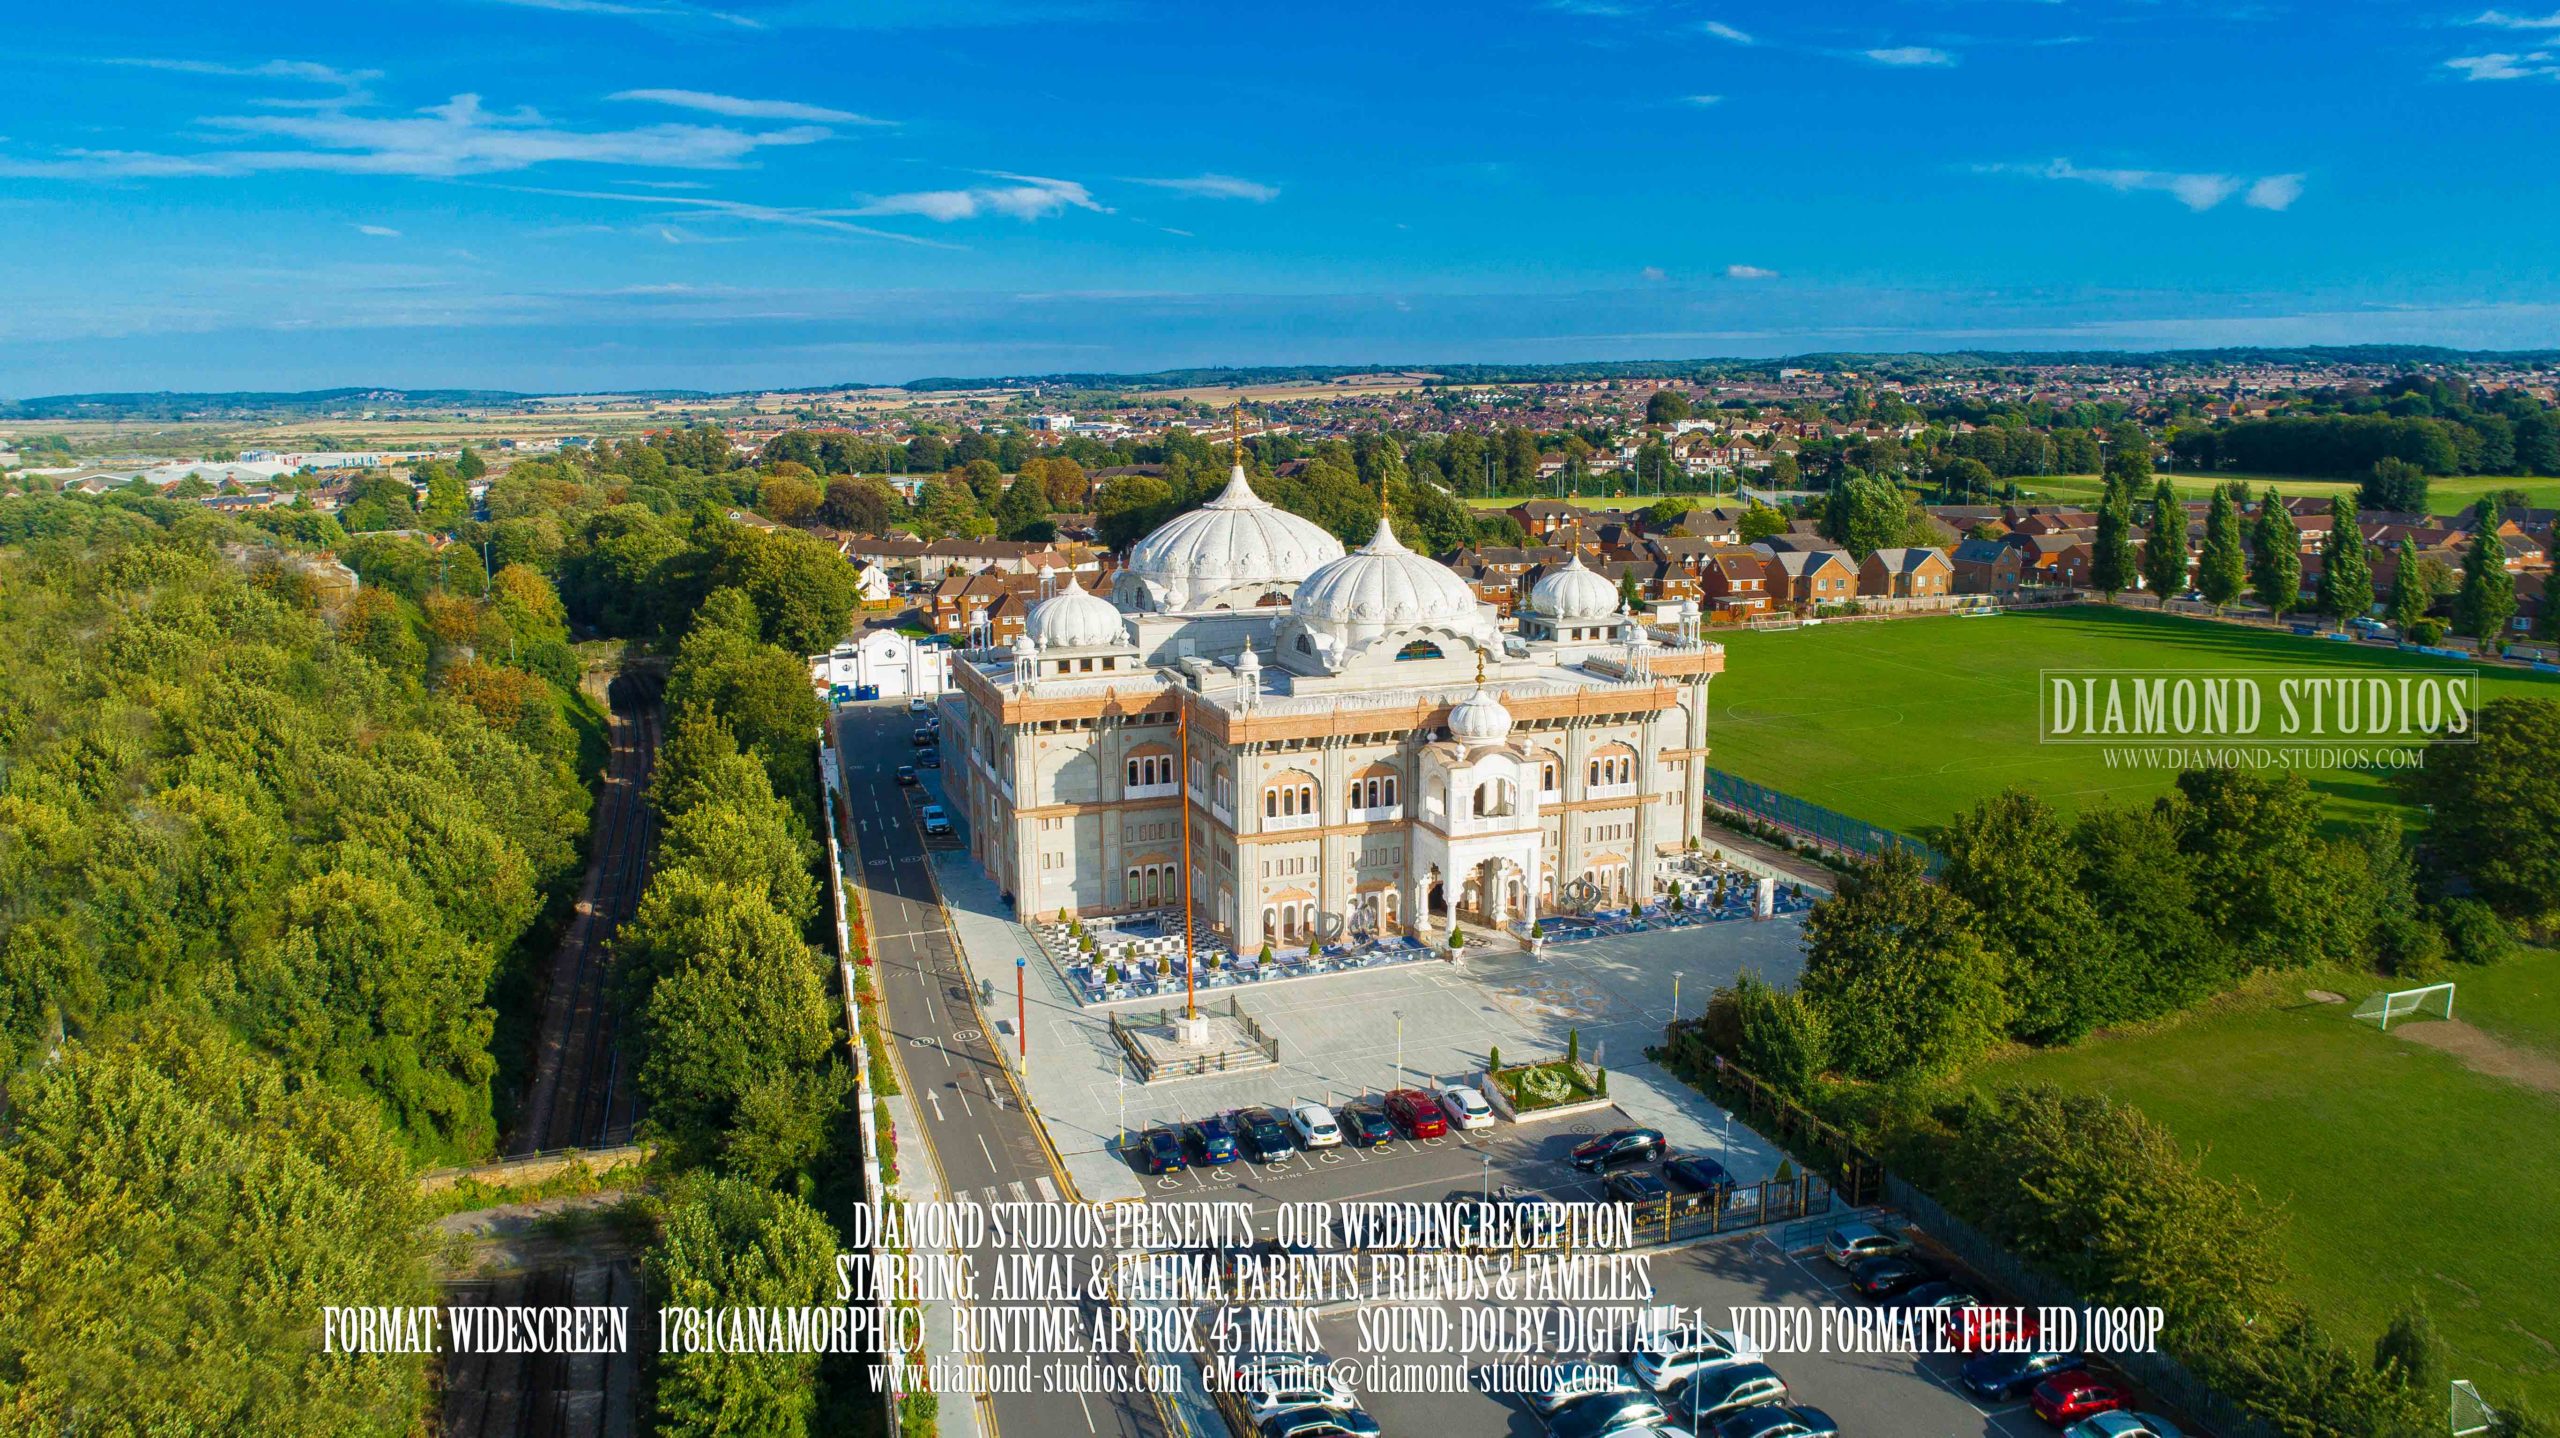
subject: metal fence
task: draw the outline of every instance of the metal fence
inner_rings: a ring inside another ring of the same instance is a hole
[[[1228,996],[1223,1012],[1212,1003],[1197,1006],[1203,1015],[1224,1017],[1234,1023],[1261,1061],[1251,1064],[1245,1052],[1222,1048],[1196,1058],[1167,1059],[1149,1050],[1136,1036],[1141,1029],[1171,1029],[1177,1009],[1166,1007],[1151,1013],[1114,1011],[1108,1016],[1111,1035],[1138,1070],[1142,1081],[1220,1073],[1248,1067],[1265,1067],[1278,1063],[1278,1040],[1242,1009],[1236,997]]]
[[[1923,842],[1716,768],[1707,769],[1706,798],[1713,805],[1832,850],[1873,858],[1898,849],[1918,855],[1931,875],[1936,875],[1946,862],[1945,856]]]
[[[1963,1263],[2026,1306],[2085,1307],[2082,1298],[2064,1285],[2031,1268],[2001,1245],[1948,1212],[1944,1207],[1897,1176],[1885,1176],[1885,1201]],[[2165,1354],[2127,1353],[2109,1354],[2105,1360],[2195,1429],[2206,1429],[2222,1438],[2280,1438],[2275,1430]]]

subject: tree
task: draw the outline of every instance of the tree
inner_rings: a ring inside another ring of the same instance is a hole
[[[1621,571],[1619,582],[1619,601],[1622,611],[1631,615],[1639,612],[1642,604],[1641,587],[1633,568],[1629,567]]]
[[[2229,977],[2229,950],[2199,917],[2193,858],[2179,848],[2180,833],[2170,814],[2155,806],[2129,807],[2098,806],[2084,813],[2074,826],[2071,845],[2080,856],[2079,889],[2090,909],[2104,917],[2103,949],[2111,984],[2091,999],[2089,1019],[2094,1027],[2158,1017],[2201,1000],[2222,988]]]
[[[2153,519],[2142,549],[2141,572],[2148,587],[2163,604],[2186,591],[2188,584],[2187,512],[2170,483],[2164,479],[2158,483],[2153,496]]]
[[[2439,1402],[2449,1385],[2444,1346],[2423,1300],[2415,1295],[2396,1312],[2375,1346],[2373,1366],[2378,1375],[2432,1404]]]
[[[465,482],[476,481],[488,473],[487,463],[474,447],[464,445],[460,451],[455,468],[456,475]]]
[[[2279,619],[2300,605],[2300,533],[2278,492],[2271,485],[2264,491],[2254,526],[2250,579],[2253,596]]]
[[[1690,396],[1684,391],[1666,388],[1654,391],[1648,398],[1646,412],[1646,423],[1653,426],[1670,427],[1692,418],[1693,408]]]
[[[2516,608],[2514,578],[2505,568],[2505,549],[2497,530],[2499,517],[2486,498],[2475,508],[2473,537],[2464,561],[2461,587],[2454,599],[2454,631],[2479,640],[2484,652],[2495,651]]]
[[[945,479],[927,480],[919,490],[913,517],[919,531],[929,538],[983,538],[993,532],[993,524],[981,511],[976,496],[968,485]]]
[[[1754,499],[1737,520],[1737,539],[1742,545],[1756,543],[1787,532],[1788,520],[1780,510]]]
[[[2081,857],[2071,831],[2041,798],[2013,788],[1956,817],[1940,838],[1949,859],[1939,879],[1945,889],[1970,904],[1983,941],[2005,966],[2011,1035],[2035,1043],[2071,1043],[2127,1007],[2107,943],[2108,927],[2080,890]]]
[[[2331,526],[2323,541],[2322,571],[2317,587],[2320,610],[2341,626],[2351,620],[2364,617],[2374,604],[2374,589],[2370,556],[2359,530],[2355,505],[2343,495],[2331,501]]]
[[[2219,612],[2239,598],[2245,581],[2246,559],[2236,508],[2230,490],[2217,485],[2209,511],[2204,542],[2200,552],[2196,578],[2198,593]]]
[[[1975,932],[1975,911],[1965,900],[1927,881],[1918,857],[1896,850],[1844,880],[1836,897],[1816,907],[1806,921],[1806,955],[1798,989],[1830,1030],[1833,1063],[1853,1077],[1880,1079],[1944,1074],[1972,1060],[1999,1038],[2010,1015],[1998,983],[1997,964]]]
[[[1998,481],[1992,470],[1982,461],[1968,456],[1960,456],[1952,459],[1938,471],[1937,481],[1942,501],[1953,503],[1967,503],[1989,496],[1994,492]]]
[[[2429,510],[2429,479],[2425,471],[2405,460],[2395,457],[2386,457],[2376,461],[2358,489],[2357,504],[2358,508],[2423,515]]]
[[[2181,772],[2173,805],[2182,850],[2193,859],[2198,910],[2211,930],[2230,944],[2240,968],[2294,968],[2333,958],[2351,962],[2361,956],[2328,952],[2337,931],[2328,918],[2337,903],[2333,891],[2336,870],[2320,840],[2320,804],[2299,772],[2286,770],[2274,778],[2241,768],[2213,768]]]
[[[2413,540],[2405,535],[2398,545],[2391,599],[2392,622],[2404,641],[2427,616],[2435,597],[2429,585]]]
[[[821,522],[834,527],[860,533],[878,535],[890,528],[893,515],[900,507],[895,493],[879,478],[868,476],[840,476],[828,480],[817,516]]]
[[[793,526],[805,524],[814,517],[820,505],[821,495],[800,466],[789,466],[800,473],[772,472],[760,485],[758,507],[761,512],[778,523]]]
[[[364,1103],[322,1084],[290,1082],[284,1068],[202,1021],[153,1013],[65,1045],[58,1059],[12,1077],[7,1127],[0,1130],[0,1387],[13,1430],[398,1435],[414,1432],[426,1393],[423,1356],[324,1353],[321,1305],[417,1305],[436,1301],[425,1265],[425,1219],[409,1161]]]
[[[2439,863],[2467,880],[2474,894],[2504,915],[2539,926],[2560,907],[2560,768],[2549,761],[2560,741],[2560,702],[2538,699],[2495,699],[2474,713],[2475,740],[2450,734],[2428,748],[2423,767],[2403,772],[2402,784],[2427,813],[2426,844]]]
[[[835,1302],[835,1256],[841,1240],[817,1212],[799,1199],[734,1179],[695,1175],[680,1181],[657,1212],[658,1235],[642,1263],[653,1303],[662,1307],[799,1309]],[[804,1352],[669,1354],[657,1363],[655,1432],[681,1438],[752,1434],[764,1438],[789,1438],[806,1433],[819,1391],[817,1354]],[[871,1302],[877,1294],[861,1293],[856,1299]]]
[[[1904,535],[1908,500],[1897,484],[1881,477],[1858,475],[1834,485],[1826,502],[1822,532],[1861,561],[1873,550],[1898,544]]]
[[[2133,584],[2138,566],[2129,513],[2122,496],[2111,494],[2101,507],[2093,546],[2091,581],[2112,603],[2119,592]]]
[[[2149,439],[2137,425],[2125,424],[2117,427],[2110,437],[2110,449],[2106,457],[2105,478],[2108,492],[2129,500],[2154,476]]]
[[[1054,536],[1055,527],[1048,517],[1050,512],[1046,490],[1039,480],[1018,476],[1013,483],[1006,487],[996,503],[992,516],[1000,536],[1010,539],[1046,539]]]

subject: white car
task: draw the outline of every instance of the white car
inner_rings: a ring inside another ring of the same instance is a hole
[[[1602,1360],[1585,1360],[1561,1365],[1556,1380],[1544,1391],[1529,1395],[1530,1406],[1541,1416],[1551,1415],[1574,1400],[1595,1394],[1639,1391],[1637,1383],[1622,1365]]]
[[[1495,1117],[1488,1103],[1475,1088],[1464,1086],[1452,1086],[1442,1090],[1439,1096],[1440,1105],[1453,1127],[1463,1130],[1490,1128],[1495,1124]]]
[[[1322,1353],[1277,1350],[1231,1355],[1223,1370],[1224,1381],[1231,1387],[1241,1389],[1268,1382],[1307,1383],[1318,1381],[1329,1372],[1333,1359]]]
[[[1308,1149],[1337,1146],[1343,1141],[1341,1131],[1331,1111],[1322,1104],[1309,1103],[1300,1105],[1290,1111],[1290,1119],[1304,1147]]]
[[[1696,1324],[1687,1324],[1647,1336],[1639,1341],[1630,1357],[1629,1367],[1637,1379],[1655,1392],[1666,1392],[1700,1373],[1723,1365],[1759,1361],[1764,1357],[1758,1346],[1731,1332]]]
[[[922,697],[912,697],[908,706],[908,713],[915,715],[924,715],[930,712],[931,706],[928,700]]]
[[[2067,1429],[2063,1438],[2183,1438],[2181,1431],[2164,1419],[2148,1413],[2115,1411],[2095,1415]]]
[[[1289,1409],[1312,1408],[1346,1411],[1359,1407],[1356,1395],[1326,1371],[1319,1369],[1291,1369],[1283,1368],[1250,1375],[1237,1388],[1238,1395],[1256,1421]]]

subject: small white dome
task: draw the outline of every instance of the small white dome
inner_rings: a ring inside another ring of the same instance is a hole
[[[1577,551],[1565,567],[1551,571],[1533,585],[1528,603],[1531,609],[1561,623],[1590,623],[1607,618],[1618,609],[1619,592],[1603,577],[1583,565]]]
[[[1302,619],[1338,625],[1357,624],[1395,626],[1436,624],[1467,631],[1477,627],[1478,601],[1466,582],[1447,566],[1406,549],[1396,538],[1383,515],[1374,537],[1361,548],[1308,574],[1292,599],[1291,611]]]
[[[1025,633],[1043,649],[1078,649],[1120,645],[1126,637],[1122,614],[1106,600],[1080,587],[1071,576],[1067,588],[1034,606],[1029,613]]]
[[[1318,525],[1269,503],[1252,490],[1240,463],[1232,468],[1227,489],[1203,506],[1171,519],[1131,547],[1126,572],[1130,601],[1177,612],[1208,604],[1231,591],[1257,586],[1294,584],[1324,563],[1343,557],[1343,546]]]
[[[1446,725],[1454,740],[1471,747],[1504,743],[1513,725],[1512,717],[1496,695],[1482,685],[1481,679],[1476,690],[1452,708]]]

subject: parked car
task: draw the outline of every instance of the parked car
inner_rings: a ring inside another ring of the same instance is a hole
[[[1665,1421],[1669,1415],[1652,1394],[1637,1392],[1617,1392],[1588,1395],[1565,1404],[1546,1418],[1549,1438],[1601,1438],[1605,1435],[1645,1429]]]
[[[1646,1128],[1625,1128],[1611,1131],[1585,1141],[1572,1149],[1569,1158],[1574,1167],[1592,1172],[1602,1172],[1619,1165],[1651,1162],[1669,1153],[1667,1139],[1657,1130]]]
[[[1676,1419],[1686,1422],[1694,1431],[1698,1425],[1750,1407],[1784,1403],[1789,1395],[1784,1379],[1766,1364],[1754,1361],[1715,1366],[1697,1373],[1666,1397],[1663,1404]]]
[[[2040,1334],[2040,1324],[2032,1312],[2011,1306],[1979,1305],[1950,1311],[1948,1319],[1956,1325],[1956,1345],[1959,1351],[1970,1353],[1986,1353],[1996,1349],[2021,1350],[2032,1346]]]
[[[1341,1410],[1312,1407],[1283,1410],[1261,1420],[1258,1425],[1262,1438],[1377,1438],[1382,1430],[1376,1420],[1358,1409]]]
[[[1983,1398],[2006,1400],[2029,1391],[2049,1377],[2081,1367],[2084,1360],[2077,1354],[2048,1350],[1982,1354],[1967,1360],[1959,1371],[1965,1389]]]
[[[1736,1187],[1732,1174],[1716,1161],[1697,1154],[1668,1159],[1663,1166],[1663,1173],[1672,1186],[1680,1190],[1722,1196]]]
[[[1492,1109],[1479,1091],[1472,1087],[1461,1085],[1452,1085],[1441,1090],[1439,1096],[1440,1105],[1454,1126],[1462,1130],[1491,1128],[1496,1120]]]
[[[1790,1406],[1782,1403],[1756,1406],[1728,1415],[1717,1422],[1713,1430],[1715,1438],[1838,1438],[1837,1424],[1822,1410],[1806,1406]]]
[[[938,748],[928,748],[919,755],[918,762],[922,768],[937,769],[943,766]]]
[[[2131,1393],[2084,1370],[2073,1370],[2050,1376],[2036,1386],[2031,1394],[2030,1407],[2040,1419],[2059,1427],[2104,1413],[2130,1409],[2132,1402]]]
[[[1668,1185],[1656,1174],[1639,1170],[1622,1170],[1609,1174],[1605,1184],[1605,1191],[1610,1198],[1631,1203],[1649,1204],[1668,1199],[1670,1192]]]
[[[911,731],[911,742],[914,747],[922,748],[934,745],[938,740],[938,735],[934,729],[927,727],[918,727]]]
[[[1185,1147],[1180,1135],[1171,1129],[1159,1128],[1148,1131],[1139,1150],[1140,1166],[1151,1175],[1183,1170],[1188,1166]]]
[[[925,804],[920,811],[920,822],[923,833],[927,835],[947,835],[953,831],[946,809],[940,804]]]
[[[2164,1418],[2149,1413],[2117,1411],[2098,1414],[2065,1430],[2062,1438],[2184,1438],[2181,1430]]]
[[[1981,1300],[1967,1289],[1957,1284],[1943,1281],[1932,1281],[1918,1284],[1888,1298],[1887,1306],[1911,1310],[1928,1310],[1937,1314],[1941,1324],[1953,1321],[1962,1311],[1979,1306]]]
[[[1660,1393],[1709,1368],[1759,1359],[1763,1356],[1757,1345],[1743,1341],[1735,1333],[1698,1324],[1688,1324],[1647,1335],[1638,1341],[1630,1355],[1629,1370],[1648,1388]]]
[[[1603,1360],[1585,1360],[1559,1365],[1554,1382],[1544,1391],[1529,1396],[1529,1406],[1542,1418],[1577,1400],[1601,1394],[1632,1393],[1642,1391],[1633,1375],[1623,1365]]]
[[[919,778],[916,765],[900,765],[895,772],[895,783],[902,787],[913,787],[919,782]]]
[[[1850,1269],[1863,1260],[1908,1252],[1910,1246],[1907,1241],[1864,1223],[1851,1223],[1832,1229],[1824,1241],[1824,1251],[1833,1263],[1843,1269]]]
[[[928,700],[921,696],[911,697],[907,708],[910,715],[924,715],[930,713],[931,706]]]
[[[1864,1297],[1883,1298],[1934,1279],[1936,1275],[1932,1269],[1907,1254],[1896,1254],[1863,1260],[1851,1270],[1850,1285]]]
[[[1210,1165],[1221,1165],[1237,1161],[1240,1155],[1234,1126],[1224,1117],[1211,1117],[1193,1126],[1191,1134],[1194,1146],[1203,1162]]]
[[[1377,1108],[1363,1106],[1342,1109],[1340,1120],[1346,1140],[1355,1147],[1370,1147],[1390,1141],[1395,1137],[1395,1128],[1386,1115]]]
[[[1390,1091],[1384,1098],[1385,1111],[1408,1137],[1418,1140],[1446,1136],[1448,1125],[1439,1105],[1429,1095],[1417,1089],[1406,1088]]]
[[[1297,1149],[1287,1126],[1267,1109],[1252,1108],[1239,1111],[1234,1117],[1246,1156],[1256,1162],[1271,1163],[1286,1159]]]
[[[1300,1105],[1290,1111],[1290,1119],[1301,1145],[1309,1149],[1339,1145],[1343,1140],[1342,1130],[1333,1113],[1322,1104],[1309,1103]]]
[[[1239,1388],[1273,1375],[1291,1378],[1309,1378],[1330,1369],[1334,1359],[1322,1353],[1287,1350],[1267,1350],[1229,1355],[1217,1376],[1228,1388]]]
[[[1286,1366],[1267,1369],[1249,1375],[1235,1390],[1249,1413],[1258,1422],[1288,1409],[1314,1408],[1347,1411],[1359,1408],[1357,1396],[1326,1369],[1301,1366]]]

